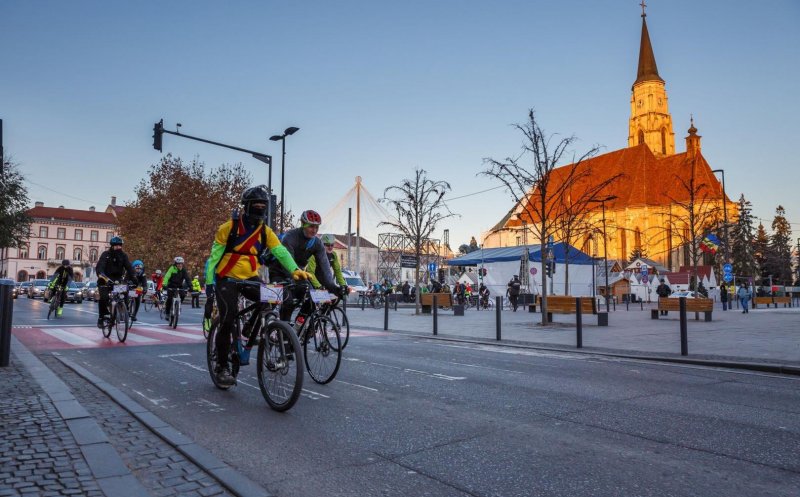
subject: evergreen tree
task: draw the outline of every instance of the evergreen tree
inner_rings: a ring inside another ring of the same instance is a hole
[[[755,257],[753,218],[751,212],[751,203],[745,199],[744,195],[741,195],[738,203],[738,220],[733,226],[729,233],[731,245],[731,251],[733,270],[734,276],[747,278],[756,276],[758,271],[758,266]]]
[[[766,263],[768,248],[768,242],[769,238],[763,225],[760,223],[753,241],[754,249],[754,256],[757,267],[757,278],[762,279],[768,276],[768,271]]]
[[[645,250],[640,246],[636,246],[630,254],[628,262],[631,263],[635,261],[640,258],[647,258],[647,255]]]
[[[779,205],[776,210],[776,214],[771,225],[772,229],[772,234],[769,238],[766,249],[765,260],[765,267],[766,277],[772,276],[772,280],[773,284],[784,285],[789,285],[792,281],[791,258],[791,227],[785,216],[785,211],[783,207]]]

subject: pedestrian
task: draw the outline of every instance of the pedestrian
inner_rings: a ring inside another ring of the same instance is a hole
[[[656,291],[660,301],[661,298],[668,298],[671,293],[671,288],[665,283],[665,279],[661,277],[660,282],[657,288]],[[667,315],[668,311],[660,310],[659,313],[661,315]]]
[[[518,275],[514,275],[508,284],[508,292],[510,301],[512,306],[513,312],[516,312],[518,305],[518,299],[521,289],[521,283]]]
[[[200,308],[199,299],[202,288],[199,279],[199,275],[196,275],[193,279],[191,283],[192,288],[191,297],[191,308]]]
[[[750,290],[745,282],[742,282],[737,292],[737,296],[740,302],[743,309],[742,313],[749,313],[748,307],[748,303],[752,295]]]
[[[407,303],[410,301],[410,286],[407,280],[403,283],[402,289],[403,301]]]
[[[722,285],[720,291],[720,298],[722,305],[722,310],[727,312],[728,308],[728,291],[725,285]]]

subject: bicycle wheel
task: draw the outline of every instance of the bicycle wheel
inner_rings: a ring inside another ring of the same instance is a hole
[[[128,311],[125,305],[117,305],[115,315],[115,327],[116,334],[120,343],[124,343],[126,339],[130,324]]]
[[[349,340],[350,328],[348,318],[341,307],[335,307],[330,310],[328,316],[329,318],[337,328],[339,332],[341,343],[341,351],[345,348]]]
[[[144,298],[142,303],[146,312],[150,312],[148,311],[153,307],[153,303],[151,298],[148,296]]]
[[[114,319],[115,319],[114,315],[116,311],[116,304],[111,307],[111,312],[107,318],[107,320],[104,324],[104,326],[102,329],[103,336],[106,338],[110,337],[113,327]]]
[[[176,329],[178,322],[180,310],[180,299],[176,296],[173,300],[173,305],[172,311],[170,315],[170,326],[174,329]]]
[[[271,408],[276,411],[282,412],[291,408],[299,398],[302,389],[304,368],[303,359],[300,353],[300,343],[291,326],[284,322],[277,320],[271,320],[266,323],[266,329],[259,330],[261,337],[258,348],[257,368],[259,384],[263,397]]]
[[[333,380],[340,366],[341,358],[341,345],[339,333],[336,327],[329,318],[322,316],[314,316],[312,322],[307,325],[311,328],[306,331],[306,338],[303,344],[305,362],[307,370],[314,381],[320,384],[326,384]]]
[[[48,310],[47,319],[48,320],[50,319],[51,315],[55,314],[54,319],[57,317],[57,312],[56,312],[58,304],[59,299],[60,300],[58,295],[52,295],[50,301]]]

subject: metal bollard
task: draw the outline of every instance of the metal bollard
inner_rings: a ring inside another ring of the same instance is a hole
[[[581,300],[579,297],[575,299],[576,301],[576,348],[582,348],[582,317]]]
[[[398,299],[396,294],[395,293],[394,300],[394,310],[397,311],[398,309]]]
[[[680,329],[681,351],[681,355],[684,356],[688,355],[688,342],[687,327],[686,304],[686,297],[680,297],[679,300]]]
[[[384,299],[384,330],[386,331],[388,330],[389,312],[389,303],[388,299]]]
[[[435,293],[432,298],[432,304],[433,326],[433,335],[438,335],[438,298]]]
[[[361,310],[363,311],[365,310],[366,296],[365,296],[359,300],[361,300]]]
[[[10,346],[11,330],[13,311],[13,301],[12,296],[13,284],[8,284],[0,283],[0,367],[7,367],[10,362]]]
[[[501,312],[503,304],[503,296],[496,296],[496,340],[501,341]]]
[[[626,311],[629,311],[629,303],[630,299],[626,299],[625,301],[626,307]]]

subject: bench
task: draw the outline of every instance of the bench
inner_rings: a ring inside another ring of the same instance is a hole
[[[422,313],[426,314],[430,314],[433,303],[434,294],[437,298],[437,303],[439,307],[446,308],[452,307],[453,302],[451,293],[425,293],[420,295],[420,303],[422,307]]]
[[[591,297],[578,297],[568,296],[552,295],[547,297],[547,321],[552,323],[552,314],[576,314],[576,298],[580,299],[581,315],[597,315],[597,322],[598,326],[608,326],[608,315],[604,312],[598,312],[595,299]],[[537,296],[535,303],[531,306],[541,305],[541,297]]]
[[[762,304],[769,308],[771,304],[774,304],[775,308],[777,308],[779,304],[783,304],[783,307],[792,307],[791,297],[787,296],[766,296],[758,297],[758,296],[753,298],[753,303],[752,307],[755,309],[758,305]]]
[[[713,300],[709,298],[686,298],[686,312],[704,313],[706,322],[712,321],[713,304]],[[659,319],[659,315],[660,311],[673,311],[678,312],[680,309],[680,298],[659,298],[657,309],[651,309],[651,319]],[[695,318],[699,321],[699,315]]]

